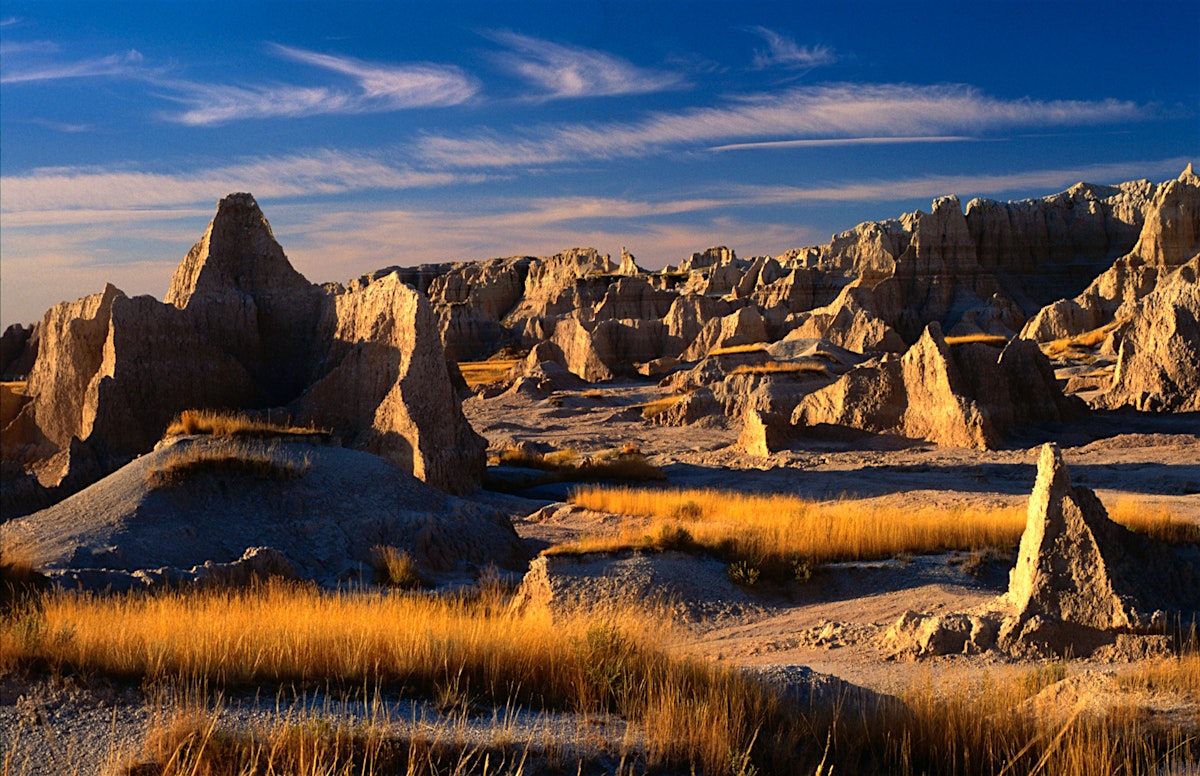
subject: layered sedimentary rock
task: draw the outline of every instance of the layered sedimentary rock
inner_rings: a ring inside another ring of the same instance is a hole
[[[982,342],[949,346],[936,323],[930,323],[920,340],[901,357],[888,356],[853,368],[833,384],[805,397],[795,409],[791,420],[799,426],[840,425],[877,433],[894,433],[950,446],[988,448],[1000,445],[1006,433],[1024,424],[1062,420],[1079,410],[1076,402],[1063,397],[1047,360],[1032,343],[1014,339],[1003,350]]]
[[[177,268],[164,304],[149,297],[130,298],[109,284],[102,293],[50,308],[39,325],[38,355],[29,375],[28,402],[3,433],[4,460],[35,472],[43,488],[57,486],[77,474],[72,489],[151,448],[173,416],[188,408],[256,409],[288,406],[314,422],[333,424],[346,439],[390,457],[396,464],[442,488],[460,492],[477,487],[483,464],[483,445],[466,424],[450,386],[437,325],[426,298],[402,285],[394,274],[335,295],[309,283],[291,267],[252,196],[237,193],[222,200],[208,230]]]
[[[327,371],[290,406],[299,420],[332,430],[348,445],[380,455],[423,480],[447,491],[461,493],[474,490],[482,479],[487,443],[471,429],[461,412],[442,351],[437,322],[426,298],[391,274],[358,291],[335,295],[317,332],[319,340],[330,343],[321,368]]]
[[[1112,407],[1131,406],[1142,410],[1200,412],[1200,271],[1200,255],[1177,269],[1144,298],[1121,332],[1117,363],[1111,387],[1106,396],[1106,403]]]
[[[1148,198],[1137,221],[1140,227],[1136,242],[1129,250],[1118,257],[1077,296],[1056,300],[1040,310],[1025,326],[1021,336],[1043,341],[1074,335],[1132,316],[1143,298],[1152,292],[1159,282],[1200,253],[1200,178],[1193,174],[1190,165],[1178,179],[1149,189],[1144,196]]]

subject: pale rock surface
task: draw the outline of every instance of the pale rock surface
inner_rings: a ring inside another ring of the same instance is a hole
[[[1070,475],[1056,446],[1046,443],[1039,454],[1037,479],[1028,505],[1027,522],[1006,597],[1015,612],[1003,625],[1002,641],[1032,637],[1030,622],[1037,618],[1105,631],[1125,630],[1140,631],[1166,626],[1182,613],[1186,624],[1200,609],[1200,569],[1180,557],[1172,547],[1133,532],[1111,521],[1099,500],[1089,488],[1071,485]]]
[[[1155,290],[1144,299],[1122,331],[1117,362],[1111,388],[1104,398],[1109,407],[1131,406],[1141,410],[1184,412],[1200,411],[1200,269],[1200,256],[1196,256],[1160,282]]]
[[[455,493],[469,493],[480,485],[485,464],[486,441],[474,432],[463,416],[444,359],[437,323],[427,299],[392,274],[373,282],[361,291],[341,293],[332,300],[320,329],[322,338],[331,344],[323,365],[326,371],[292,406],[298,420],[333,430],[347,445],[379,455],[436,487]]]
[[[588,382],[597,382],[611,379],[614,375],[598,352],[593,342],[592,333],[587,329],[574,317],[566,317],[556,323],[550,341],[562,351],[564,364],[570,372]]]
[[[703,358],[716,348],[721,348],[767,342],[769,339],[764,319],[755,306],[747,306],[739,309],[730,314],[717,319],[710,319],[682,355],[681,359],[694,361]]]
[[[771,413],[756,409],[750,409],[744,414],[742,430],[737,442],[738,447],[748,454],[761,457],[767,457],[788,447],[794,439],[794,429],[790,422],[788,414]]]
[[[841,425],[876,433],[895,433],[945,446],[991,448],[1001,443],[1005,434],[1022,425],[1063,420],[1079,410],[1078,402],[1063,397],[1047,360],[1033,343],[1014,339],[1002,350],[978,342],[949,347],[936,323],[930,323],[920,340],[901,357],[888,357],[860,365],[843,375],[838,381],[803,398],[795,410],[791,421],[800,426]]]
[[[645,274],[645,271],[637,264],[634,256],[622,247],[621,254],[621,260],[614,274],[626,276],[635,276]]]

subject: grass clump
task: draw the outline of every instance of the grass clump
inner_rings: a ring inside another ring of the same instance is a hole
[[[657,417],[671,408],[687,396],[690,392],[665,397],[641,404],[633,405],[632,409],[639,409],[643,419],[649,420]]]
[[[1008,337],[1001,335],[995,335],[980,333],[974,334],[947,336],[944,338],[947,345],[951,346],[976,343],[989,345],[999,347],[1004,347],[1008,342]]]
[[[262,437],[282,436],[329,437],[330,432],[313,426],[303,427],[291,425],[289,420],[279,423],[252,418],[249,414],[216,410],[193,410],[184,410],[166,429],[165,436],[198,435],[206,435],[220,437]]]
[[[521,447],[513,447],[502,450],[493,459],[495,464],[536,469],[546,472],[547,476],[541,482],[622,480],[627,481],[646,481],[665,480],[666,476],[659,468],[649,463],[636,444],[626,444],[621,447],[582,456],[574,448],[543,454]]]
[[[913,508],[850,499],[816,502],[785,495],[756,495],[710,490],[660,490],[591,486],[573,492],[571,501],[589,509],[631,516],[629,525],[610,537],[591,538],[553,548],[554,552],[592,552],[636,548],[643,535],[657,531],[663,523],[680,525],[690,532],[695,546],[730,561],[753,561],[769,579],[795,577],[798,564],[806,564],[809,572],[817,565],[834,561],[883,559],[902,553],[923,553],[997,546],[1015,546],[1025,525],[1024,509]]]
[[[147,471],[147,484],[151,487],[169,487],[183,484],[192,477],[205,474],[232,476],[249,476],[266,480],[290,480],[302,477],[311,466],[311,458],[307,455],[295,459],[276,446],[230,439],[211,445],[192,444],[178,445],[169,453],[164,462]]]
[[[425,586],[425,582],[413,557],[407,552],[392,546],[376,545],[372,550],[372,558],[375,571],[375,580],[377,584],[404,590],[416,590]]]
[[[1099,345],[1120,325],[1120,321],[1114,321],[1101,327],[1073,336],[1058,339],[1040,344],[1044,354],[1051,359],[1055,359],[1090,355],[1091,351]]]
[[[1117,499],[1108,510],[1110,519],[1130,529],[1169,544],[1200,544],[1200,525],[1180,519],[1171,509],[1161,506],[1151,506],[1132,498],[1125,497]]]
[[[481,361],[474,361],[458,362],[458,367],[468,387],[473,389],[483,385],[488,385],[504,379],[520,359],[508,358],[497,358]]]
[[[733,369],[729,374],[733,375],[761,375],[784,374],[814,374],[823,376],[828,374],[828,366],[816,360],[803,360],[794,362],[783,362],[771,361],[758,365],[741,365]]]
[[[706,357],[711,357],[727,355],[758,353],[767,353],[767,348],[765,343],[753,343],[751,344],[735,345],[712,348],[708,353]]]

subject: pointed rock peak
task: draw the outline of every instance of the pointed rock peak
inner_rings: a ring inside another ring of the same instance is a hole
[[[950,195],[937,198],[931,202],[932,213],[937,214],[947,210],[952,210],[962,214],[962,208],[959,198],[955,195]]]
[[[1042,504],[1052,502],[1057,499],[1061,499],[1069,490],[1071,486],[1070,474],[1058,447],[1052,443],[1045,443],[1041,449],[1038,460],[1038,467],[1033,494],[1030,504],[1033,510],[1035,504]]]
[[[1189,163],[1178,179],[1179,181],[1187,184],[1200,186],[1200,177],[1195,174],[1192,163]]]
[[[308,290],[312,285],[292,267],[253,196],[248,193],[233,193],[219,201],[217,212],[201,240],[195,244],[175,271],[165,302],[184,308],[193,297],[209,295],[219,296],[232,291],[255,295]]]

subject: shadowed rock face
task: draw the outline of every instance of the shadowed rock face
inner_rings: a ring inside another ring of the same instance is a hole
[[[1011,574],[1007,598],[1015,608],[1015,620],[1006,625],[1005,632],[1015,632],[1034,617],[1102,630],[1142,630],[1165,626],[1177,615],[1184,614],[1187,619],[1200,610],[1200,573],[1169,546],[1132,532],[1108,519],[1106,510],[1089,488],[1071,485],[1070,475],[1056,446],[1047,443],[1040,453],[1037,479],[1029,502],[1027,522],[1016,564]]]
[[[154,445],[173,416],[186,408],[255,409],[288,407],[306,421],[333,427],[351,444],[376,452],[434,485],[458,493],[478,488],[484,465],[484,443],[467,425],[451,386],[435,318],[426,298],[401,283],[396,273],[336,294],[309,283],[292,268],[252,196],[236,193],[222,200],[206,233],[179,265],[164,304],[149,297],[130,298],[111,285],[100,294],[50,308],[39,326],[38,353],[29,376],[29,401],[3,433],[3,459],[31,467],[43,487],[78,488]]]

